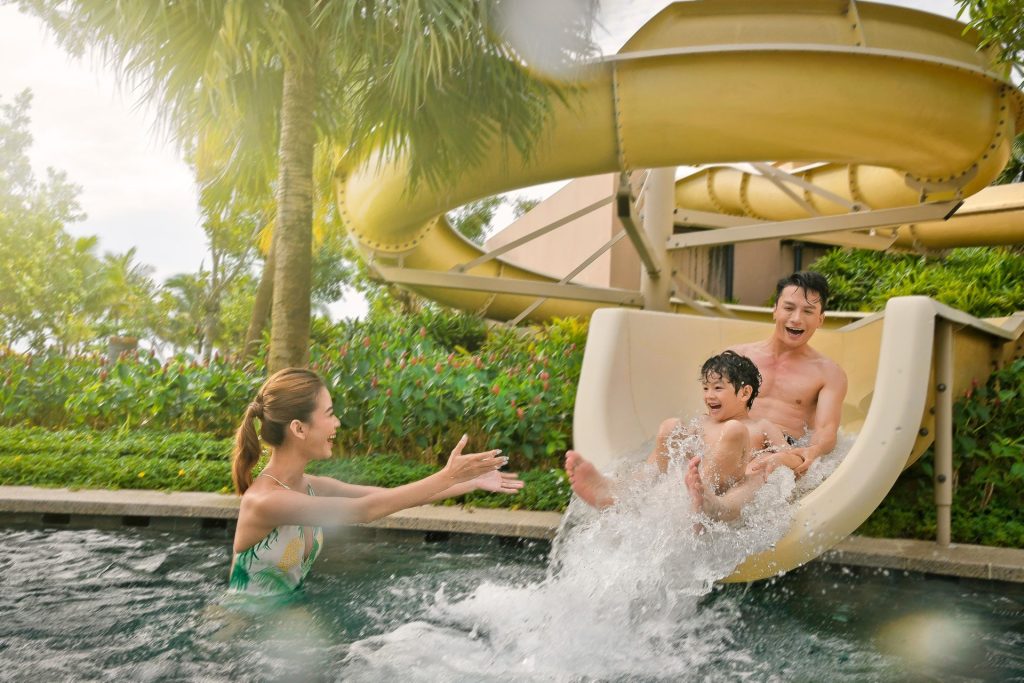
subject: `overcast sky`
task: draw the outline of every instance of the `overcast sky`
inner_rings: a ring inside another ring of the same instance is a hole
[[[42,177],[47,166],[66,171],[70,180],[81,187],[80,203],[89,218],[68,228],[75,235],[99,235],[101,251],[123,252],[134,246],[140,262],[154,266],[158,282],[179,272],[195,272],[205,256],[204,236],[199,224],[195,187],[190,172],[172,144],[158,134],[152,109],[138,104],[136,93],[120,91],[110,70],[93,58],[73,59],[57,46],[39,21],[5,5],[0,7],[0,98],[7,103],[26,87],[32,89],[31,130],[34,139],[30,154],[36,174]],[[604,0],[602,23],[611,33],[599,36],[604,50],[614,52],[621,43],[667,2],[660,0]],[[902,0],[890,2],[955,17],[953,0]],[[337,315],[355,314],[364,308],[358,302],[332,307]]]

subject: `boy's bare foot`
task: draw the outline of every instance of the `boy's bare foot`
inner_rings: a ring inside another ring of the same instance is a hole
[[[569,478],[572,489],[577,496],[592,506],[599,509],[610,506],[615,502],[609,491],[610,487],[610,481],[578,452],[571,450],[567,451],[565,468]]]

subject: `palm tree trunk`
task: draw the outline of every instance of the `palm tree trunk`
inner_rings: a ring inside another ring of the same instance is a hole
[[[271,373],[286,367],[303,367],[308,363],[310,322],[312,246],[313,159],[315,139],[314,115],[315,95],[315,76],[314,57],[310,51],[285,63],[280,137],[276,235],[273,241],[275,256],[270,350],[267,369]]]
[[[243,363],[252,360],[259,348],[260,339],[268,321],[271,311],[273,293],[274,263],[275,259],[273,242],[265,260],[259,284],[255,296],[250,320],[242,350]]]

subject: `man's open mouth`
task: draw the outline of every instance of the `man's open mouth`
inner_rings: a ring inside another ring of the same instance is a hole
[[[788,326],[784,328],[788,333],[795,336],[799,336],[803,334],[806,330],[796,328],[788,327]]]

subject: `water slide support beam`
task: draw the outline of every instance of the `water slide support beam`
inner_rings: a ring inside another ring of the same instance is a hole
[[[951,509],[953,493],[953,455],[952,451],[953,431],[953,401],[952,397],[953,375],[953,327],[951,322],[939,316],[936,320],[935,344],[936,418],[934,478],[935,500],[937,511],[937,544],[944,547],[949,546],[951,541]]]
[[[608,250],[620,241],[625,235],[625,231],[619,231],[609,240],[580,264],[561,279],[558,284],[566,284],[571,283],[572,279],[584,270]],[[513,326],[517,325],[528,315],[545,302],[548,298],[538,298],[513,319],[509,321],[509,325]]]
[[[645,269],[647,278],[655,278],[660,271],[661,265],[656,259],[655,250],[643,225],[643,219],[638,215],[637,202],[633,199],[627,173],[623,173],[620,178],[619,187],[616,194],[616,213],[637,253]],[[648,185],[645,180],[644,189]]]
[[[649,266],[642,276],[641,291],[643,293],[645,309],[656,311],[670,311],[673,292],[673,279],[669,272],[670,266],[667,242],[673,231],[675,202],[675,167],[650,169],[644,185],[644,204],[642,222],[645,248],[649,250],[650,259],[657,267],[652,270]],[[639,252],[641,245],[634,242]]]
[[[417,287],[436,287],[452,289],[557,299],[564,299],[640,307],[644,301],[639,291],[613,288],[602,288],[573,284],[563,284],[533,280],[479,276],[448,272],[376,265],[375,269],[382,278],[396,284]]]
[[[963,202],[959,200],[948,201],[844,214],[770,223],[751,223],[746,225],[709,231],[675,235],[670,238],[667,246],[668,250],[699,246],[707,246],[781,238],[794,237],[813,234],[855,230],[945,219],[952,215]]]

